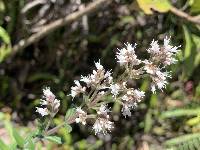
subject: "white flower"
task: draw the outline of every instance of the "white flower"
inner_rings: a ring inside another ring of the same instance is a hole
[[[104,76],[104,78],[107,78],[108,80],[109,85],[113,80],[113,77],[111,75],[111,71],[107,71]]]
[[[83,123],[81,124],[86,125],[87,113],[80,108],[82,107],[77,107],[76,110],[77,114],[78,112],[78,117],[75,119],[76,123]]]
[[[160,90],[162,91],[163,88],[166,88],[166,84],[169,82],[166,81],[167,77],[171,77],[168,72],[162,72],[159,70],[157,71],[155,76],[151,76],[153,82],[151,86],[151,90],[154,94],[156,90],[156,87]]]
[[[42,108],[36,107],[36,112],[40,113],[43,116],[53,113],[53,114],[57,113],[60,105],[60,100],[56,99],[55,95],[52,93],[49,87],[47,87],[43,89],[43,98],[45,99],[40,99],[40,104],[44,106],[46,106],[46,108]],[[49,110],[47,109],[50,108]],[[50,110],[52,111],[49,111]]]
[[[57,109],[57,112],[60,105],[60,100],[56,99],[55,99],[53,103],[53,107],[56,112]]]
[[[157,92],[156,91],[155,83],[154,85],[152,82],[151,87],[152,94],[153,93]]]
[[[99,91],[99,95],[101,95],[101,96],[105,94],[105,91],[101,91],[100,93]]]
[[[177,60],[174,58],[174,55],[180,50],[176,50],[180,47],[182,46],[172,46],[168,43],[170,43],[170,37],[168,38],[169,37],[165,37],[164,42],[164,48],[163,49],[166,56],[165,55],[166,60],[165,58],[164,63],[166,65],[170,65],[176,63]]]
[[[90,77],[86,76],[81,76],[81,80],[79,81],[85,82],[87,85],[88,87],[91,83],[91,81]]]
[[[43,89],[43,93],[44,97],[46,100],[46,101],[50,102],[54,101],[55,97],[55,96],[51,91],[49,87],[47,87]]]
[[[87,85],[87,87],[94,86],[92,87],[96,87],[97,85],[101,86],[98,88],[103,89],[102,87],[107,87],[108,84],[112,83],[113,77],[112,79],[111,72],[109,71],[105,71],[104,67],[100,64],[100,60],[99,62],[95,62],[96,70],[94,70],[91,72],[93,73],[87,76],[81,76],[81,80],[79,81],[85,82]],[[71,94],[77,95],[76,91],[75,93],[73,93]]]
[[[40,99],[40,104],[43,105],[48,105],[48,102],[46,100]]]
[[[100,133],[107,134],[107,131],[111,131],[111,129],[115,127],[113,125],[114,123],[105,118],[98,117],[93,126],[93,130],[95,131],[95,135]]]
[[[123,106],[121,111],[122,113],[125,117],[127,116],[131,116],[131,114],[130,110],[136,107],[137,107],[138,102],[140,102],[144,97],[145,96],[143,91],[142,91],[135,89],[135,90],[131,88],[127,89],[127,90],[126,94],[121,97],[122,103]]]
[[[129,98],[127,94],[126,94],[124,95],[123,95],[121,99],[124,101],[129,101]]]
[[[95,134],[101,133],[105,134],[113,128],[113,122],[109,121],[109,117],[108,112],[111,112],[109,111],[111,110],[107,109],[107,105],[102,104],[97,112],[98,116],[98,117],[95,122],[93,126],[93,130],[95,131]]]
[[[96,65],[97,70],[103,70],[104,69],[102,65],[100,63],[100,59],[99,62],[95,62],[95,67]]]
[[[137,59],[137,54],[136,56],[135,51],[136,43],[133,47],[132,44],[127,43],[126,45],[125,43],[126,48],[119,49],[118,48],[119,52],[117,52],[116,56],[118,60],[117,62],[119,62],[121,66],[125,65],[129,63],[130,63],[134,66],[135,65],[139,65],[141,62],[141,60]]]
[[[144,94],[145,92],[137,90],[134,90],[134,96],[136,99],[138,103],[139,101],[140,103],[141,99],[146,95]]]
[[[117,84],[113,84],[110,86],[111,92],[113,95],[113,97],[115,97],[119,94],[120,86]]]
[[[150,53],[152,61],[158,63],[165,65],[162,67],[176,63],[177,60],[174,57],[179,50],[177,50],[180,46],[176,47],[178,46],[173,46],[169,44],[170,42],[170,38],[166,37],[164,39],[164,43],[163,47],[160,47],[158,43],[158,41],[155,41],[153,40],[150,45],[152,46],[148,49],[147,48],[148,53]]]
[[[123,104],[123,106],[121,110],[124,117],[129,116],[130,118],[131,114],[131,110],[130,112],[131,108],[131,107],[125,104]]]
[[[152,46],[148,49],[147,50],[148,52],[152,54],[156,54],[160,52],[160,48],[158,44],[158,41],[155,41],[153,40],[150,45]]]
[[[73,81],[75,82],[76,86],[71,87],[71,94],[70,94],[73,98],[79,94],[82,93],[84,93],[86,89],[86,87],[82,87],[79,81],[77,80]]]
[[[157,66],[154,65],[153,62],[147,61],[149,60],[145,60],[143,61],[145,64],[144,69],[147,73],[152,75],[156,74],[157,69],[158,70]]]
[[[110,117],[106,114],[111,111],[107,108],[107,105],[102,104],[97,112],[97,114],[102,115],[103,115],[108,118]]]
[[[36,113],[37,111],[40,115],[41,113],[41,116],[45,116],[49,114],[48,110],[49,109],[45,108],[36,107]]]

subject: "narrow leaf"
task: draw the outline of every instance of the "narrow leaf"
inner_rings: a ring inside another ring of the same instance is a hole
[[[65,121],[68,121],[69,118],[75,114],[76,110],[75,108],[71,108],[67,110],[65,117]]]
[[[65,124],[65,126],[67,133],[70,133],[72,131],[72,127],[68,124]]]
[[[24,140],[22,136],[13,128],[13,136],[15,139],[15,140],[20,147],[22,148],[24,145]]]
[[[47,136],[44,138],[50,141],[54,142],[58,144],[62,144],[61,138],[57,136]]]
[[[3,150],[10,150],[10,149],[0,138],[0,149]]]
[[[178,117],[185,116],[198,116],[200,113],[200,108],[195,108],[197,109],[179,109],[166,111],[161,114],[161,117],[164,118]]]

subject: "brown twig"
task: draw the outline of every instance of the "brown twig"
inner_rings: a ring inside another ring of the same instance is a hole
[[[200,25],[200,15],[195,16],[191,16],[188,14],[180,10],[175,7],[172,6],[170,9],[171,12],[177,16],[178,16],[187,20],[193,23]]]
[[[111,0],[95,0],[95,1],[89,4],[84,8],[65,17],[57,20],[47,25],[42,27],[41,31],[36,33],[25,39],[20,40],[16,45],[14,45],[12,50],[11,57],[15,55],[18,51],[23,49],[32,44],[38,41],[50,33],[54,31],[59,28],[71,23],[72,22],[93,11],[100,7],[101,6],[106,4],[103,3],[107,3],[113,1]]]

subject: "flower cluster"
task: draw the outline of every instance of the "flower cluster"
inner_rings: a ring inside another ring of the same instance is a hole
[[[176,63],[177,60],[173,57],[177,54],[179,46],[172,46],[169,44],[171,39],[166,37],[164,40],[164,46],[159,46],[158,41],[155,41],[153,40],[150,45],[152,46],[146,51],[150,54],[150,56],[149,60],[147,60],[143,61],[145,65],[144,69],[150,76],[152,80],[151,89],[152,92],[155,93],[156,89],[163,90],[161,89],[166,88],[167,80],[167,78],[171,77],[169,73],[165,71],[163,71],[166,67],[172,64]]]
[[[130,64],[131,65],[139,65],[141,62],[141,60],[137,59],[137,55],[135,53],[136,43],[133,47],[132,44],[127,43],[126,45],[125,43],[126,47],[126,48],[119,49],[119,52],[117,52],[116,56],[120,65],[122,66]]]
[[[87,88],[94,88],[98,87],[98,90],[101,90],[106,89],[110,83],[111,83],[113,79],[110,71],[106,71],[100,63],[100,60],[99,62],[95,62],[96,70],[93,70],[93,74],[91,74],[87,76],[81,76],[81,77],[80,81],[86,84]],[[81,85],[79,81],[75,80],[74,83],[75,81],[76,86],[71,87],[71,94],[70,94],[73,98],[77,96],[81,93],[85,94],[86,90],[86,87]],[[102,90],[101,94],[104,92]]]
[[[107,87],[105,86],[110,83],[111,83],[113,79],[111,75],[111,72],[109,71],[105,71],[104,67],[100,64],[100,60],[99,62],[95,62],[96,70],[93,70],[93,74],[91,74],[87,76],[81,76],[81,80],[79,81],[85,82],[88,88],[89,87],[95,87],[101,84],[101,88]]]
[[[93,130],[95,131],[95,134],[101,133],[106,134],[107,132],[108,131],[112,131],[110,130],[115,127],[113,125],[114,123],[109,120],[110,116],[108,114],[109,110],[107,109],[106,105],[104,105],[102,104],[97,112],[98,117],[97,118],[93,126]]]
[[[82,100],[81,106],[76,108],[76,114],[73,122],[80,123],[86,125],[88,119],[94,119],[94,123],[92,128],[96,134],[102,133],[105,134],[110,131],[114,128],[114,123],[111,121],[112,119],[109,114],[111,111],[107,107],[109,103],[117,103],[121,104],[121,112],[123,116],[131,116],[131,110],[137,106],[142,100],[145,96],[145,92],[129,84],[129,80],[138,79],[144,77],[149,76],[151,80],[151,90],[154,94],[158,90],[162,90],[166,87],[167,83],[167,78],[171,78],[169,72],[167,72],[166,67],[173,64],[177,61],[174,57],[178,51],[179,45],[178,47],[169,45],[171,39],[166,37],[164,40],[164,45],[160,46],[157,41],[153,40],[147,50],[150,58],[143,60],[138,59],[135,51],[136,47],[136,44],[132,45],[133,44],[126,43],[124,48],[118,50],[116,54],[117,63],[118,62],[122,68],[124,72],[115,79],[111,76],[111,72],[105,70],[103,66],[99,62],[95,62],[95,69],[91,72],[93,73],[86,76],[81,76],[81,80],[74,80],[75,86],[71,86],[71,92],[69,95],[74,99],[80,95]],[[41,105],[46,106],[45,108],[38,108],[38,106],[36,111],[43,116],[57,113],[60,101],[56,99],[54,94],[50,91],[49,87],[45,89],[43,89],[44,97],[41,101]]]
[[[136,89],[135,90],[131,88],[129,90],[128,88],[126,94],[121,97],[122,103],[123,106],[121,112],[122,110],[122,114],[126,117],[127,116],[131,116],[131,114],[130,110],[138,105],[136,104],[141,101],[144,97],[145,96],[143,91],[140,91]]]
[[[79,81],[75,80],[74,82],[76,85],[76,86],[71,87],[71,94],[70,94],[73,98],[81,93],[84,93],[86,91],[86,87],[82,87]]]
[[[45,106],[44,108],[42,107],[36,107],[36,112],[37,112],[43,116],[49,115],[49,114],[53,116],[58,112],[60,104],[60,100],[56,99],[55,95],[52,93],[49,87],[47,87],[43,89],[43,99],[40,100],[40,104],[43,106]]]
[[[82,107],[78,107],[77,106],[76,111],[78,115],[79,116],[75,119],[76,123],[83,123],[81,124],[86,125],[87,113],[80,108]]]

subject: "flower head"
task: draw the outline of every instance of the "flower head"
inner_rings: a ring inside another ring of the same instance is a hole
[[[82,107],[77,107],[76,110],[77,114],[78,112],[78,117],[75,119],[76,123],[83,123],[81,124],[86,125],[87,113],[80,108]]]
[[[100,63],[100,59],[99,62],[95,62],[95,67],[96,65],[97,70],[103,70],[104,69],[102,65]]]
[[[131,116],[131,112],[132,106],[129,105],[124,103],[121,110],[123,116],[126,117],[126,116],[130,117]]]
[[[43,96],[46,100],[46,101],[50,102],[54,101],[55,97],[55,96],[51,91],[49,87],[47,87],[43,89],[43,95],[45,96]]]
[[[40,113],[43,116],[50,114],[52,114],[52,115],[57,113],[59,109],[60,104],[60,100],[56,99],[55,95],[52,93],[49,87],[47,87],[43,89],[43,98],[45,99],[40,99],[40,103],[42,106],[46,106],[43,108],[36,107],[36,112]],[[51,109],[48,109],[49,108]]]
[[[109,71],[105,71],[104,67],[100,64],[100,60],[99,62],[95,62],[96,70],[94,70],[91,72],[93,73],[87,76],[81,76],[81,80],[79,81],[85,82],[87,85],[87,87],[96,87],[98,85],[102,85],[101,88],[103,87],[107,87],[105,86],[111,83],[113,78],[112,79],[111,72]]]
[[[162,91],[163,88],[166,88],[166,84],[168,83],[167,80],[168,77],[171,77],[168,72],[161,72],[159,69],[156,73],[156,75],[152,76],[151,77],[153,82],[151,86],[151,90],[154,94],[156,90],[156,87],[160,90]]]
[[[76,86],[71,87],[71,94],[70,94],[73,98],[79,94],[82,93],[84,93],[86,89],[86,87],[82,87],[79,81],[77,80],[74,81],[74,82]]]
[[[119,49],[119,50],[116,55],[117,58],[120,65],[122,66],[128,64],[134,65],[132,66],[139,65],[141,62],[141,60],[137,59],[137,54],[136,56],[135,51],[136,43],[133,47],[132,44],[127,43],[126,45],[125,43],[126,48]]]
[[[119,94],[120,86],[117,84],[113,84],[110,86],[111,92],[113,95],[113,97],[115,97]]]
[[[150,45],[152,46],[148,49],[147,50],[148,52],[154,55],[159,53],[160,49],[160,47],[158,43],[158,41],[155,41],[153,40]]]
[[[114,124],[113,122],[109,121],[109,117],[108,112],[110,112],[110,111],[107,107],[107,106],[102,104],[97,112],[98,116],[93,126],[93,130],[95,131],[95,134],[101,133],[105,134],[113,128],[114,128],[113,124]]]
[[[108,131],[112,131],[110,130],[115,127],[113,125],[114,123],[110,121],[106,118],[102,118],[98,117],[93,126],[93,130],[95,131],[95,134],[104,133],[102,134],[107,134]]]
[[[42,116],[50,115],[49,114],[49,112],[47,108],[44,108],[36,107],[36,112],[37,112]]]

